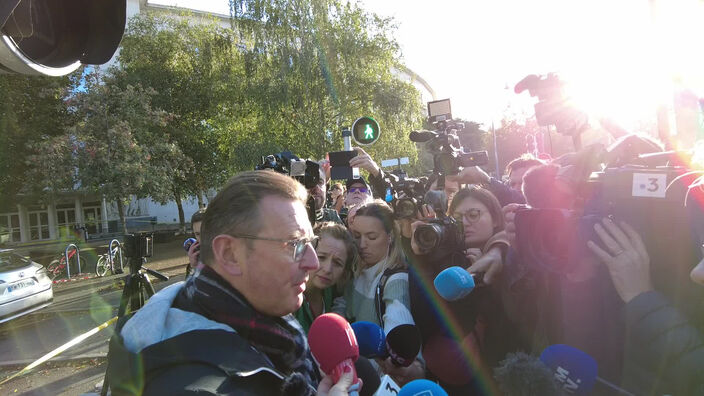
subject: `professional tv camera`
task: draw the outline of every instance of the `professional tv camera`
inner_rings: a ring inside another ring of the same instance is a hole
[[[694,262],[695,245],[690,230],[690,218],[684,205],[687,187],[692,182],[688,177],[677,178],[689,172],[685,167],[669,164],[677,157],[675,152],[658,152],[658,146],[646,138],[629,135],[608,148],[588,146],[570,157],[558,172],[557,179],[575,193],[575,206],[559,208],[528,208],[517,211],[515,219],[517,250],[528,266],[558,273],[568,273],[580,259],[592,254],[585,244],[590,240],[601,245],[601,240],[595,233],[593,226],[605,217],[613,218],[616,222],[624,221],[634,227],[642,237],[651,257],[651,262],[670,265],[673,261],[690,263]]]
[[[284,151],[271,155],[263,156],[260,164],[255,166],[255,170],[271,169],[279,173],[285,174],[296,179],[308,189],[315,187],[320,181],[320,172],[318,163],[310,160],[303,160],[288,151]]]
[[[126,17],[126,0],[65,0],[61,1],[41,0],[5,0],[0,3],[0,73],[14,73],[30,75],[62,76],[75,70],[82,64],[102,64],[110,60],[117,48],[124,32]]]
[[[446,99],[428,103],[429,122],[437,129],[433,131],[412,131],[409,136],[411,141],[419,143],[426,143],[428,149],[433,155],[433,171],[438,177],[438,187],[444,187],[445,176],[458,174],[462,167],[485,165],[488,161],[488,155],[486,151],[465,152],[457,135],[457,130],[465,128],[463,123],[452,120],[450,100]]]

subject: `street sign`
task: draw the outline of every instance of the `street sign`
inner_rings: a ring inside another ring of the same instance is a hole
[[[352,135],[356,143],[360,145],[369,145],[375,142],[380,137],[380,128],[378,122],[372,118],[364,116],[357,119],[352,126]]]

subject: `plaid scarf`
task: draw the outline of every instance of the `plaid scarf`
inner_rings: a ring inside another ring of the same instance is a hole
[[[271,317],[257,312],[241,294],[211,268],[205,265],[188,280],[174,303],[174,307],[197,313],[211,320],[228,325],[258,350],[266,355],[277,370],[291,377],[303,376],[308,384],[316,388],[320,379],[317,369],[314,365],[307,341],[300,325],[292,315],[281,317]]]

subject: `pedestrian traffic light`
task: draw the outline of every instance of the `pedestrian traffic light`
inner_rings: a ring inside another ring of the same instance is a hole
[[[378,122],[372,118],[364,116],[357,119],[354,123],[352,128],[354,141],[361,145],[369,145],[375,142],[380,137],[380,128]]]

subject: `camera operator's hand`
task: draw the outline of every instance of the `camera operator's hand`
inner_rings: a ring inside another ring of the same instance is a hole
[[[418,226],[425,224],[428,220],[432,220],[437,216],[433,208],[428,205],[423,205],[421,212],[417,214],[417,221],[413,221],[410,225],[411,231],[410,229],[411,248],[414,254],[419,255],[423,255],[429,253],[429,251],[425,251],[420,248],[417,244],[414,235],[416,230]],[[403,223],[402,225],[402,231],[403,229]]]
[[[421,362],[417,359],[407,367],[401,367],[394,365],[390,357],[388,358],[384,360],[376,359],[383,372],[388,375],[401,387],[402,387],[409,382],[417,379],[421,379],[425,378],[425,371]]]
[[[319,165],[320,167],[324,172],[327,180],[329,181],[331,177],[331,165],[328,157],[326,155],[326,159],[319,161]]]
[[[606,247],[606,251],[592,241],[588,241],[587,245],[592,251],[608,268],[614,285],[622,300],[627,303],[640,294],[654,289],[650,277],[649,256],[641,237],[633,228],[624,222],[620,222],[620,227],[610,219],[604,218],[602,224],[596,223],[593,227]]]
[[[332,376],[325,376],[320,383],[317,390],[317,396],[347,396],[349,393],[349,389],[352,384],[354,377],[350,368],[347,366],[336,384],[333,384]]]
[[[460,183],[469,184],[487,184],[490,180],[490,176],[482,169],[478,165],[473,167],[469,167],[462,169],[459,174],[455,175],[450,175],[446,176],[446,181],[452,181]]]
[[[504,217],[504,229],[506,233],[508,239],[511,245],[515,247],[516,237],[515,213],[518,209],[526,205],[517,204],[513,203],[507,205],[502,208],[502,212]]]
[[[189,249],[188,254],[190,266],[193,271],[197,266],[199,261],[200,249],[200,244],[197,240],[196,242],[192,243]]]
[[[503,267],[503,261],[502,252],[500,247],[491,247],[485,254],[478,256],[474,256],[475,258],[471,266],[466,269],[470,273],[484,273],[483,282],[486,284],[492,284],[501,272]],[[468,253],[467,257],[471,260],[473,260]]]
[[[368,153],[366,153],[362,148],[356,147],[352,147],[358,154],[350,160],[349,163],[350,167],[356,167],[364,169],[368,171],[373,176],[377,177],[381,174],[381,169]]]

